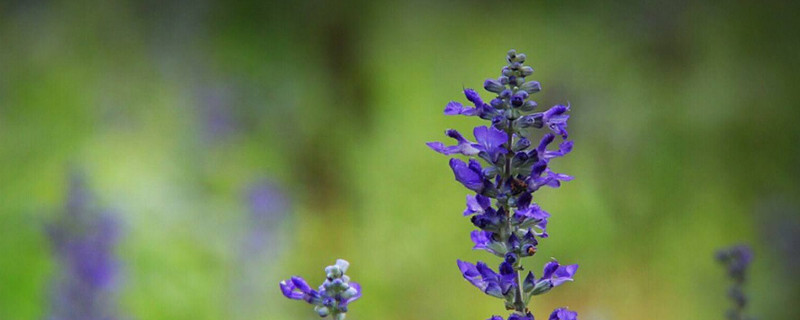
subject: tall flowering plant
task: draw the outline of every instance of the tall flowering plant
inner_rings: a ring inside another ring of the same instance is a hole
[[[551,215],[533,201],[533,193],[543,187],[558,188],[562,181],[572,180],[571,176],[551,171],[550,164],[552,160],[564,156],[572,150],[573,142],[568,140],[567,124],[569,105],[557,105],[543,112],[534,112],[538,105],[530,96],[542,90],[539,82],[525,79],[533,73],[532,67],[524,65],[526,56],[510,49],[506,57],[507,65],[503,67],[501,77],[484,81],[484,88],[496,96],[486,104],[475,90],[464,89],[466,99],[472,103],[472,108],[451,100],[444,109],[444,115],[474,116],[490,121],[491,125],[475,127],[473,131],[475,141],[470,141],[453,128],[446,131],[446,135],[456,141],[455,145],[447,145],[441,142],[431,142],[427,144],[434,151],[447,155],[462,155],[468,158],[468,162],[452,157],[449,163],[456,180],[475,193],[467,196],[465,214],[477,229],[471,232],[474,249],[486,251],[503,259],[496,271],[483,262],[472,263],[458,260],[457,264],[464,278],[487,295],[503,300],[507,309],[513,311],[507,320],[533,320],[533,315],[527,306],[533,296],[543,294],[572,279],[579,265],[563,265],[554,259],[545,264],[540,278],[530,271],[525,276],[522,259],[535,256],[540,240],[549,237],[546,228]],[[560,307],[551,313],[549,320],[577,320],[577,313]],[[551,131],[545,134],[534,144],[535,129],[547,128]],[[562,139],[557,148],[548,148],[558,137]],[[502,316],[493,316],[488,320],[502,320]]]

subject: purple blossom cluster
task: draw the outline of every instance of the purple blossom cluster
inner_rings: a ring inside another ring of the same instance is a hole
[[[348,305],[361,297],[362,293],[360,285],[355,282],[350,282],[349,277],[345,273],[349,267],[349,263],[343,259],[338,259],[335,264],[325,268],[326,276],[326,280],[319,286],[318,290],[313,290],[303,278],[294,276],[289,279],[280,282],[280,288],[282,292],[287,298],[297,300],[303,300],[310,304],[315,306],[315,310],[320,317],[326,317],[330,315],[334,320],[343,320],[348,310]]]
[[[52,286],[49,320],[109,320],[117,318],[113,299],[118,269],[118,263],[114,253],[118,235],[118,226],[115,217],[109,212],[97,207],[92,195],[86,186],[82,175],[73,172],[69,180],[69,188],[66,205],[62,213],[54,223],[47,225],[47,231],[60,271]]]
[[[752,260],[753,256],[751,249],[745,245],[737,245],[731,247],[719,250],[716,254],[716,259],[726,267],[729,277],[734,281],[728,292],[728,296],[733,302],[733,307],[726,312],[727,319],[732,320],[749,320],[754,319],[743,314],[747,304],[747,297],[743,290],[744,285],[746,281],[746,272]]]
[[[456,180],[475,193],[467,196],[464,216],[469,216],[473,225],[478,228],[471,233],[474,249],[486,251],[503,259],[496,271],[483,262],[472,263],[458,260],[457,264],[464,278],[486,294],[504,300],[506,308],[513,311],[507,320],[533,320],[533,315],[527,307],[532,296],[542,294],[573,279],[579,265],[562,265],[554,259],[545,265],[540,278],[530,271],[523,277],[524,268],[520,259],[535,255],[540,240],[549,236],[546,230],[550,214],[533,201],[533,193],[543,187],[558,188],[562,182],[572,180],[571,176],[555,172],[550,168],[551,160],[567,155],[572,149],[574,143],[568,139],[567,122],[570,105],[556,105],[543,112],[534,112],[538,105],[531,96],[541,90],[540,82],[525,79],[533,73],[532,67],[524,65],[527,56],[510,49],[506,57],[507,65],[503,67],[499,78],[486,80],[483,88],[495,95],[487,104],[473,89],[464,89],[465,97],[473,106],[466,106],[452,100],[445,106],[444,115],[474,116],[490,121],[491,125],[475,127],[473,131],[474,141],[469,140],[456,130],[450,129],[444,133],[456,141],[452,146],[441,142],[428,142],[428,146],[435,151],[447,155],[460,155],[469,158],[466,162],[458,158],[451,158],[449,163]],[[577,313],[560,307],[551,313],[550,320],[576,320]],[[536,130],[543,128],[552,131],[542,135],[534,145]],[[559,136],[562,140],[555,149],[550,147]],[[488,320],[503,320],[501,316],[494,316]]]

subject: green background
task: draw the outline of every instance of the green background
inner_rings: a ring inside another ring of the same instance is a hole
[[[484,295],[460,278],[455,259],[498,261],[494,256],[470,250],[470,221],[461,216],[467,191],[454,180],[445,158],[424,147],[427,141],[443,141],[446,127],[468,131],[480,123],[476,118],[442,116],[442,109],[449,100],[463,101],[462,88],[479,88],[485,78],[498,76],[509,47],[526,53],[544,90],[535,96],[540,106],[571,102],[570,137],[575,140],[574,153],[553,163],[556,170],[577,176],[575,181],[537,193],[541,205],[552,214],[550,235],[527,266],[538,273],[549,257],[580,265],[575,281],[534,299],[530,307],[541,320],[555,307],[568,306],[585,319],[722,319],[727,305],[725,271],[712,259],[715,249],[744,241],[756,251],[747,289],[752,298],[751,313],[762,319],[799,319],[800,141],[799,7],[788,1],[747,2],[629,1],[606,3],[554,1],[399,1],[304,1],[236,3],[199,1],[76,1],[0,1],[0,319],[45,319],[48,310],[47,285],[58,269],[42,227],[63,207],[68,167],[82,166],[102,204],[117,209],[124,229],[117,254],[123,263],[118,313],[132,319],[316,319],[311,307],[281,297],[277,282],[297,273],[316,285],[324,279],[322,268],[341,257],[351,261],[350,276],[364,287],[364,298],[353,304],[347,319],[483,319],[505,313],[502,302]],[[280,183],[291,196],[292,207],[270,231],[273,247],[257,257],[241,258],[239,240],[247,225],[246,186],[265,178]],[[236,283],[250,283],[262,290],[244,294]],[[242,272],[245,264],[261,272]]]

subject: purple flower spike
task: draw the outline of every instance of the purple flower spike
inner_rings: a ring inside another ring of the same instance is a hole
[[[561,105],[557,105],[544,112],[543,119],[544,123],[555,133],[561,135],[565,140],[568,136],[567,127],[567,121],[570,116],[565,113],[569,111],[570,107],[568,104],[567,106]]]
[[[553,288],[573,279],[579,265],[560,265],[556,260],[546,264],[542,277],[537,279],[531,271],[523,281],[520,273],[523,269],[522,259],[536,256],[541,241],[549,236],[546,229],[552,215],[535,203],[533,193],[545,186],[558,189],[562,182],[573,180],[571,176],[553,171],[550,167],[552,159],[564,157],[573,150],[573,141],[568,141],[567,123],[570,109],[570,105],[557,105],[543,112],[535,112],[538,105],[531,94],[541,91],[540,82],[525,77],[532,75],[533,68],[525,65],[526,55],[509,50],[506,57],[507,65],[503,67],[499,78],[490,78],[483,83],[484,88],[492,94],[487,105],[473,89],[464,89],[465,97],[475,105],[471,109],[453,100],[445,108],[445,115],[474,115],[490,124],[476,126],[473,131],[475,142],[469,141],[453,130],[448,131],[448,135],[459,142],[452,147],[439,142],[427,143],[434,150],[442,154],[467,156],[470,160],[450,159],[449,164],[457,181],[475,193],[466,196],[466,208],[463,213],[477,229],[469,234],[475,250],[483,250],[503,259],[496,271],[483,262],[473,264],[458,260],[458,266],[464,278],[487,295],[503,299],[505,308],[512,311],[507,320],[534,320],[527,306],[533,296],[544,294]],[[561,308],[552,314],[552,320],[575,320],[576,313]],[[503,320],[502,316],[494,316],[487,320]],[[535,133],[546,127],[549,132]],[[559,139],[558,148],[551,146]]]
[[[470,165],[461,160],[454,158],[450,160],[450,165],[454,173],[456,180],[460,182],[469,189],[479,193],[484,190],[484,182],[485,180],[479,163],[475,159],[470,159]]]
[[[571,311],[566,308],[561,307],[563,308],[558,308],[553,311],[550,316],[548,320],[577,320],[577,312]]]

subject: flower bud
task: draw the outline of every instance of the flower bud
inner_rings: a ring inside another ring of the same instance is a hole
[[[327,317],[330,313],[329,309],[327,307],[321,306],[317,306],[316,305],[315,310],[321,318],[322,317]]]
[[[531,76],[534,71],[532,67],[528,66],[524,66],[523,68],[522,66],[522,75],[525,76]]]
[[[522,63],[524,63],[526,59],[526,55],[523,53],[519,53],[521,54],[517,54],[516,57],[515,61]]]
[[[532,291],[532,295],[537,295],[545,293],[549,291],[553,286],[550,280],[543,280],[536,283],[536,284]]]
[[[494,117],[492,120],[492,125],[497,128],[501,130],[505,130],[508,126],[508,120],[504,117],[499,115],[499,116]]]
[[[511,105],[514,107],[519,107],[523,105],[524,101],[524,100],[521,96],[517,95],[515,95],[511,97]]]
[[[336,265],[332,265],[334,266],[330,266],[330,272],[328,272],[328,278],[340,278],[343,274],[343,273],[340,267]]]
[[[518,261],[517,255],[516,254],[512,252],[508,252],[505,256],[505,262],[506,262],[513,265],[514,264]]]
[[[503,91],[504,87],[499,81],[492,79],[487,79],[484,83],[484,88],[488,91],[492,92],[499,93]]]
[[[349,262],[345,260],[341,259],[337,259],[336,263],[334,264],[340,268],[342,273],[346,273],[346,272],[349,267]]]
[[[510,67],[504,66],[502,70],[502,75],[507,77],[513,75],[513,71],[508,68]]]
[[[543,126],[543,122],[542,117],[544,116],[540,113],[537,113],[529,115],[520,118],[513,123],[520,128],[527,128],[529,127],[540,128]]]
[[[354,288],[350,287],[341,294],[342,298],[346,300],[356,295],[357,294],[357,290]]]
[[[528,112],[533,111],[538,105],[535,101],[531,100],[529,100],[525,102],[525,103],[520,109],[521,111]]]
[[[492,100],[491,99],[490,104],[491,106],[496,109],[503,109],[505,106],[505,104],[503,100],[498,98],[496,98]]]
[[[531,144],[530,140],[524,137],[520,137],[516,142],[513,147],[512,150],[516,152],[519,151],[526,149],[531,146]]]
[[[530,81],[523,84],[518,89],[523,90],[530,94],[535,93],[541,91],[541,86],[539,82],[537,81]]]

